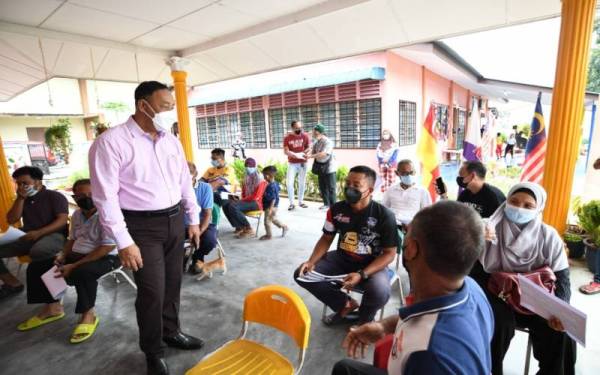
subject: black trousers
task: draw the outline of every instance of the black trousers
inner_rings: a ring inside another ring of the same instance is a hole
[[[74,270],[65,281],[76,288],[77,296],[77,300],[75,312],[79,314],[83,313],[94,307],[97,294],[98,278],[121,265],[117,256],[105,256],[103,258],[90,262],[84,264]],[[40,277],[54,266],[54,259],[47,259],[30,263],[27,268],[27,299],[29,304],[49,303],[58,302],[51,295]],[[76,253],[70,253],[66,260],[66,263],[73,263],[84,256]]]
[[[491,347],[492,361],[492,374],[497,375],[503,374],[503,361],[512,339],[516,327],[529,328],[533,349],[533,354],[539,363],[539,370],[538,375],[570,375],[575,373],[576,345],[566,333],[556,331],[549,327],[546,320],[536,315],[525,315],[514,312],[508,305],[497,297],[486,292],[494,314],[495,322],[495,329]]]
[[[238,200],[236,201],[227,199],[223,201],[222,210],[225,215],[233,228],[240,229],[250,227],[250,225],[244,213],[245,212],[259,210],[258,204],[254,201],[244,201]]]
[[[179,311],[184,249],[184,235],[185,229],[183,211],[181,208],[177,213],[171,216],[142,217],[125,214],[125,220],[130,233],[135,243],[140,249],[143,263],[143,267],[133,274],[138,290],[135,306],[140,337],[139,342],[141,350],[148,355],[163,356],[165,347],[161,338],[176,334],[179,330]]]
[[[369,364],[350,359],[345,359],[336,363],[332,371],[332,375],[386,375],[388,374],[387,370],[379,369]]]
[[[200,244],[199,248],[195,250],[192,256],[192,259],[194,262],[199,260],[204,262],[204,257],[210,253],[217,245],[217,233],[218,235],[217,227],[211,223],[207,228],[202,234],[200,240]]]
[[[335,172],[331,173],[322,175],[318,175],[318,181],[319,189],[324,205],[329,207],[333,205],[336,201],[336,173]]]

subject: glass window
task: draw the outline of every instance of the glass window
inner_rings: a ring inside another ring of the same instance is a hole
[[[247,141],[247,148],[265,148],[267,147],[265,123],[265,110],[259,110],[251,112],[251,123],[252,121],[251,130],[252,138],[250,142]]]
[[[411,145],[416,143],[416,103],[407,101],[402,101],[402,99],[399,103],[399,127],[398,138],[397,142],[399,146]]]
[[[284,119],[284,109],[278,108],[280,109],[270,109],[269,112],[270,146],[272,148],[282,148],[283,139],[286,129],[286,125]]]
[[[336,103],[330,103],[328,104],[323,104],[319,105],[319,121],[325,128],[325,133],[328,138],[334,143],[334,147],[337,147],[340,143],[339,133],[336,131],[337,125],[337,118]]]
[[[357,109],[357,102],[351,101],[347,102],[343,102],[339,103],[340,133],[340,148],[355,148],[358,144],[358,132]]]
[[[369,99],[360,101],[360,122],[359,126],[360,130],[360,141],[358,145],[361,148],[376,148],[378,143],[379,143],[381,130],[381,103],[380,99]]]

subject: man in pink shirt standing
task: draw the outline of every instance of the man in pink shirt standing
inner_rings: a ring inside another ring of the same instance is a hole
[[[90,148],[89,159],[93,199],[99,213],[101,225],[115,239],[122,265],[133,270],[138,291],[135,304],[140,337],[140,346],[146,357],[148,374],[170,374],[164,358],[164,344],[181,349],[200,349],[204,341],[181,332],[178,318],[183,261],[183,248],[185,231],[184,214],[189,220],[188,233],[194,244],[199,245],[199,212],[188,167],[181,144],[168,130],[173,121],[169,121],[163,116],[174,108],[174,100],[167,86],[154,80],[140,83],[135,92],[136,112],[126,122],[103,133]]]

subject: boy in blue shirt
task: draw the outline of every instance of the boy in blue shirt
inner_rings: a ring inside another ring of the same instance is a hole
[[[268,183],[268,184],[264,193],[262,203],[265,216],[264,222],[265,226],[266,234],[258,238],[261,240],[269,240],[272,238],[271,223],[275,224],[277,227],[282,229],[282,237],[284,237],[288,231],[288,227],[276,218],[277,208],[279,204],[279,198],[280,186],[275,180],[275,176],[277,172],[276,166],[267,166],[262,171],[264,178]]]
[[[190,273],[197,274],[201,272],[201,268],[204,261],[204,257],[217,246],[217,227],[212,223],[213,193],[211,185],[205,182],[197,180],[198,173],[196,167],[193,163],[188,162],[188,166],[192,177],[194,189],[198,205],[201,207],[200,228],[201,237],[200,238],[200,245],[194,252],[192,256],[192,262],[188,270]]]

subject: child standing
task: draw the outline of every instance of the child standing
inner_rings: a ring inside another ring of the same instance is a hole
[[[268,183],[263,196],[263,208],[265,216],[264,222],[265,226],[266,234],[260,237],[260,240],[269,240],[272,238],[271,223],[275,224],[277,227],[282,229],[282,238],[287,233],[288,227],[276,218],[277,209],[279,204],[279,198],[280,186],[275,180],[275,176],[277,172],[276,166],[266,166],[262,171],[264,178]]]

